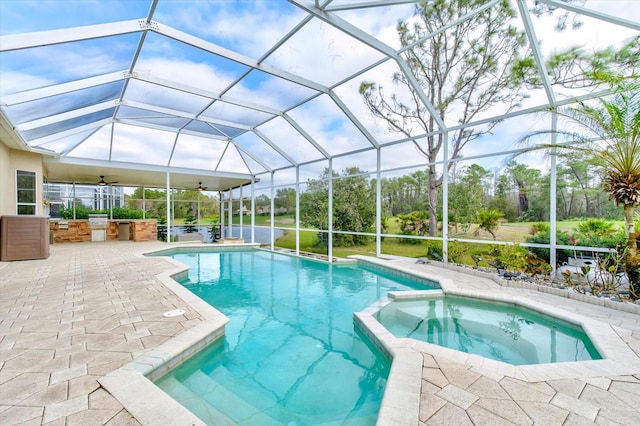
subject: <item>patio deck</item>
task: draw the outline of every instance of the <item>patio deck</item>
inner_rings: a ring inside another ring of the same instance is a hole
[[[156,275],[176,269],[176,264],[162,257],[141,257],[140,253],[168,247],[160,242],[116,242],[52,245],[49,259],[0,263],[0,424],[97,425],[131,425],[140,424],[97,380],[206,320],[201,314],[167,288]],[[413,265],[411,261],[390,260],[406,268],[443,276],[456,286],[478,292],[490,291],[527,298],[570,312],[578,312],[614,330],[634,357],[627,357],[619,373],[597,369],[587,376],[572,371],[567,378],[544,378],[543,371],[536,377],[517,377],[497,371],[488,372],[461,358],[453,360],[446,352],[413,351],[410,357],[420,357],[418,372],[402,368],[416,363],[393,363],[390,386],[403,381],[403,374],[420,375],[419,386],[408,395],[405,387],[385,398],[380,424],[616,424],[640,424],[640,315],[607,308],[534,291],[501,287],[489,280],[442,269],[432,265]],[[408,399],[419,405],[419,422],[415,413],[406,413],[400,408]],[[174,309],[185,309],[185,315],[164,318],[163,313]]]

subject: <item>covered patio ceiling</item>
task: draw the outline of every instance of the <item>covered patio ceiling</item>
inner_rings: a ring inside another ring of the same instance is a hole
[[[200,182],[211,189],[228,189],[280,170],[313,164],[326,168],[326,160],[382,148],[403,142],[399,134],[389,132],[387,124],[369,114],[358,90],[362,81],[375,81],[391,89],[394,72],[412,78],[395,30],[397,21],[411,19],[416,1],[409,0],[364,1],[354,0],[225,1],[109,0],[93,2],[70,0],[63,2],[0,1],[0,135],[11,147],[43,153],[47,180],[54,182],[96,183],[102,175],[120,185],[166,187],[168,171],[172,187],[193,188]],[[518,15],[518,23],[527,33],[531,51],[541,65],[554,49],[574,43],[620,46],[622,42],[640,31],[640,23],[630,18],[640,9],[634,1],[588,1],[538,0],[542,3],[579,17],[585,25],[579,36],[549,38],[550,19],[532,14],[533,0],[511,0]],[[524,114],[562,103],[576,96],[590,97],[589,91],[568,91],[552,86],[543,76],[543,86],[533,92],[514,114]],[[439,132],[460,130],[458,123],[443,122],[439,121]],[[435,111],[422,89],[416,90],[426,111]],[[468,18],[500,1],[486,0]],[[409,93],[397,93],[400,99]]]

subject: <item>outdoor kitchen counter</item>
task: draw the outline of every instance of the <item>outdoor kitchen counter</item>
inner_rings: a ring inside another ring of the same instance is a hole
[[[148,219],[144,220],[138,219],[108,219],[104,228],[106,241],[114,241],[121,240],[122,233],[128,224],[129,235],[126,239],[138,242],[141,241],[153,241],[157,240],[157,221],[154,219]],[[55,218],[51,218],[49,222],[49,227],[52,237],[51,242],[56,243],[79,242],[88,242],[92,241],[92,231],[95,240],[95,228],[90,224],[90,220],[68,220]]]

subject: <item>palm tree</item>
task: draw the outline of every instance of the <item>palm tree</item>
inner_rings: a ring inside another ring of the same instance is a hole
[[[617,204],[623,206],[625,222],[625,233],[627,241],[625,256],[625,268],[630,280],[630,293],[633,299],[640,299],[640,257],[634,224],[634,209],[640,205],[640,84],[636,83],[629,85],[618,85],[616,92],[610,99],[601,98],[598,105],[590,105],[580,102],[575,106],[554,111],[559,115],[573,122],[576,126],[577,131],[549,130],[536,131],[527,135],[520,140],[529,146],[523,152],[542,149],[550,150],[555,155],[562,155],[572,151],[586,153],[594,164],[601,165],[605,169],[604,189]],[[542,134],[557,134],[567,137],[567,144],[531,144],[532,138]]]

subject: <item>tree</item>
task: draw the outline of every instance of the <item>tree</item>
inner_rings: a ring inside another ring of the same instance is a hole
[[[372,232],[376,215],[375,191],[358,168],[349,168],[344,170],[341,176],[334,172],[332,173],[333,199],[333,230],[357,232]],[[328,184],[329,170],[325,169],[321,176],[316,180],[310,180],[307,184],[307,191],[300,195],[300,219],[305,225],[324,230],[328,230]],[[366,244],[370,238],[366,236],[349,234],[333,234],[333,241],[335,246],[345,246]],[[324,244],[324,232],[319,232],[319,242]]]
[[[295,189],[291,188],[281,188],[277,190],[274,199],[274,205],[276,209],[286,209],[286,213],[292,213],[295,211],[296,201],[296,193]]]
[[[625,258],[626,270],[631,282],[631,293],[634,298],[640,298],[640,258],[634,225],[634,209],[640,205],[640,83],[617,84],[615,93],[610,99],[601,97],[595,105],[579,102],[574,106],[553,111],[577,126],[577,131],[557,130],[544,130],[531,133],[522,138],[521,142],[528,144],[527,152],[540,149],[551,150],[552,154],[567,156],[575,152],[581,153],[588,157],[591,163],[604,168],[606,173],[603,184],[603,188],[617,204],[623,206],[625,222],[626,248]],[[556,134],[566,138],[566,144],[532,144],[535,135]]]
[[[366,105],[374,115],[386,121],[390,130],[404,134],[431,163],[428,167],[428,208],[430,215],[429,234],[435,237],[437,230],[437,205],[442,178],[437,172],[435,163],[446,138],[437,124],[439,120],[463,124],[471,122],[484,112],[495,107],[500,107],[503,114],[512,110],[524,96],[510,70],[521,60],[518,54],[525,46],[526,36],[511,23],[516,13],[507,2],[501,2],[446,30],[446,25],[470,13],[483,4],[484,0],[449,0],[422,2],[416,6],[416,20],[398,23],[397,29],[404,52],[403,59],[418,82],[436,116],[429,113],[429,108],[422,100],[420,90],[414,87],[409,76],[404,71],[393,74],[393,83],[407,90],[409,95],[406,101],[394,94],[387,98],[381,86],[369,80],[361,83],[360,90]],[[457,158],[467,143],[490,131],[497,123],[491,123],[471,131],[457,131],[450,138],[450,157]],[[415,138],[421,134],[428,134],[425,138]]]
[[[477,211],[475,215],[475,219],[478,223],[478,228],[473,235],[478,235],[480,230],[484,230],[488,232],[492,235],[494,242],[497,238],[495,232],[497,229],[499,224],[499,220],[503,217],[502,213],[496,210],[490,209],[482,209]]]
[[[541,187],[541,174],[540,170],[527,167],[525,164],[519,164],[514,161],[510,161],[507,165],[506,169],[512,181],[517,189],[518,207],[517,213],[522,220],[523,218],[537,220],[541,220],[544,218],[534,217],[528,213],[531,206],[532,190]]]
[[[490,172],[475,163],[467,167],[464,167],[457,178],[451,180],[449,187],[449,210],[452,223],[458,232],[458,225],[461,224],[467,228],[472,221],[476,212],[486,204],[488,194],[487,181],[490,176]],[[466,231],[463,226],[463,231]]]
[[[417,3],[415,18],[398,24],[397,29],[402,47],[399,60],[400,70],[393,75],[394,88],[390,97],[386,96],[382,86],[372,81],[362,81],[359,90],[371,114],[385,121],[390,131],[400,133],[413,142],[419,152],[428,159],[428,208],[430,215],[429,234],[435,236],[437,228],[437,202],[443,175],[437,172],[435,163],[448,135],[450,160],[459,157],[464,147],[471,141],[491,131],[497,120],[468,130],[463,128],[489,110],[495,116],[508,113],[526,96],[523,85],[539,88],[544,82],[531,49],[526,49],[526,35],[513,24],[516,11],[505,1],[479,11],[485,0],[438,0]],[[634,73],[640,63],[640,36],[632,39],[619,50],[609,48],[592,52],[574,47],[551,54],[545,64],[550,83],[555,86],[570,88],[583,87],[600,88],[603,79],[616,80]],[[532,12],[537,15],[552,13],[558,8],[535,1]],[[557,30],[562,31],[566,28],[572,14],[566,11],[558,21]],[[445,136],[444,122],[458,124],[461,129]],[[573,28],[579,26],[580,22],[573,18]],[[404,97],[397,93],[408,93]]]

